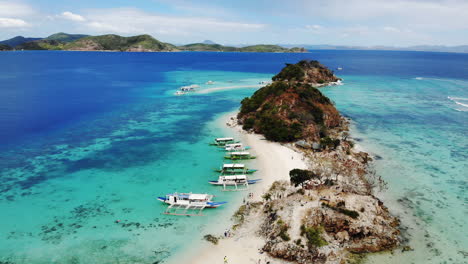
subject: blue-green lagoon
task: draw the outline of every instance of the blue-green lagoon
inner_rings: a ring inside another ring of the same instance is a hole
[[[221,165],[223,153],[207,144],[215,137],[226,135],[216,118],[238,108],[241,99],[254,93],[255,88],[222,89],[203,94],[174,96],[174,92],[182,85],[199,84],[200,90],[222,87],[254,86],[270,78],[287,62],[293,63],[303,59],[317,59],[331,68],[344,67],[335,73],[344,79],[345,85],[323,88],[323,92],[333,100],[340,111],[354,121],[353,136],[359,146],[375,155],[376,172],[388,183],[387,188],[378,192],[391,211],[402,219],[403,234],[415,251],[371,256],[370,263],[463,263],[467,252],[466,225],[467,152],[468,108],[464,105],[468,100],[468,55],[444,53],[348,51],[322,51],[302,54],[218,53],[201,52],[173,53],[29,52],[0,52],[0,101],[0,209],[2,220],[0,227],[0,261],[15,263],[157,263],[178,254],[198,243],[204,234],[220,232],[245,194],[237,192],[222,192],[206,182],[216,176],[212,169]],[[216,195],[216,200],[229,202],[227,206],[204,211],[205,217],[177,217],[160,214],[167,208],[155,198],[174,191],[183,192],[208,192]]]

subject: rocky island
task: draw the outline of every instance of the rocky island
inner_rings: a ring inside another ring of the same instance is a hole
[[[205,51],[228,52],[291,52],[295,53],[300,52],[308,52],[303,48],[286,48],[275,45],[257,45],[242,47],[233,47],[212,43],[197,43],[178,46],[160,41],[147,34],[127,37],[111,34],[96,36],[92,36],[80,34],[69,34],[60,32],[45,38],[25,38],[20,36],[4,41],[0,41],[0,50],[55,50],[78,51],[111,51],[134,52],[164,52],[187,51]]]
[[[219,245],[211,245],[202,257],[196,258],[195,264],[219,259],[226,255],[238,262],[284,263],[355,263],[368,253],[392,250],[400,245],[399,222],[373,193],[373,189],[384,184],[371,168],[372,158],[366,153],[355,148],[349,134],[348,120],[342,117],[329,98],[323,95],[316,87],[340,81],[330,70],[316,61],[302,61],[296,64],[289,64],[273,78],[272,83],[258,90],[251,97],[243,99],[238,117],[230,117],[225,121],[229,127],[241,135],[242,139],[260,153],[259,165],[264,186],[255,186],[253,198],[247,198],[234,215],[230,238],[217,239],[215,235],[205,237]]]

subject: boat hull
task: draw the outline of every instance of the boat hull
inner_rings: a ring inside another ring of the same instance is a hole
[[[238,186],[246,184],[244,183],[237,183],[237,184],[233,182],[225,183],[217,181],[209,181],[210,184],[217,186]],[[254,184],[260,181],[261,181],[261,179],[258,179],[254,180],[248,180],[247,183],[250,184]]]
[[[222,201],[224,202],[207,202],[205,208],[216,208],[227,203],[227,202]],[[167,204],[171,205],[175,203],[168,202],[170,201],[167,198],[163,197],[157,197],[158,200],[166,204]]]
[[[231,144],[238,143],[241,141],[232,141],[228,142],[213,142],[209,143],[209,145],[214,146],[224,147],[227,144]]]
[[[238,171],[226,171],[219,169],[214,169],[214,171],[218,173],[231,174],[252,174],[256,172],[257,171],[259,170],[254,169],[250,169],[243,171],[242,170]]]
[[[256,159],[256,157],[255,156],[243,157],[238,157],[226,156],[223,158],[233,160],[243,160]]]

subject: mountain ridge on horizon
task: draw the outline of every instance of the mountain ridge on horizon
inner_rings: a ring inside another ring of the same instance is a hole
[[[175,44],[165,43],[172,46],[169,50],[160,50],[163,51],[173,51],[177,48],[182,51],[253,51],[248,47],[261,46],[260,52],[305,52],[305,50],[374,50],[397,51],[415,51],[438,52],[468,53],[468,45],[458,45],[454,46],[442,45],[416,45],[403,47],[380,45],[365,46],[353,45],[312,44],[219,44],[210,40],[205,40],[201,42],[176,45]],[[70,43],[88,37],[115,36],[123,38],[133,38],[131,37],[124,37],[112,34],[94,36],[83,34],[72,34],[61,32],[43,38],[37,37],[25,37],[20,35],[6,40],[0,41],[0,51],[5,50],[23,49],[32,50],[36,50],[61,49],[59,42]],[[144,36],[148,36],[152,38],[157,42],[164,43],[160,41],[149,35],[146,34],[134,36],[132,37]],[[133,51],[138,51],[138,47],[137,49]],[[298,46],[303,48],[297,48]]]
[[[116,51],[139,52],[182,51],[204,51],[229,52],[307,52],[306,49],[297,47],[287,48],[276,45],[254,45],[243,47],[233,47],[217,44],[210,40],[206,40],[201,43],[195,43],[183,45],[174,45],[170,43],[162,42],[147,34],[128,37],[110,34],[95,36],[80,34],[69,34],[61,32],[49,36],[45,38],[35,38],[30,42],[31,38],[25,38],[21,36],[17,36],[13,46],[8,45],[12,39],[0,41],[0,51],[17,50],[61,50],[84,51]]]

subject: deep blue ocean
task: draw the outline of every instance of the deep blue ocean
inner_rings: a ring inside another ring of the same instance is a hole
[[[241,99],[254,93],[255,88],[227,89],[200,94],[174,96],[174,92],[182,85],[198,84],[201,89],[257,85],[261,81],[268,80],[286,64],[305,59],[317,60],[332,69],[343,68],[335,73],[344,79],[344,85],[322,88],[323,92],[333,100],[340,111],[354,121],[353,135],[358,145],[378,157],[375,163],[377,172],[389,185],[378,193],[393,213],[401,217],[405,236],[415,250],[405,254],[372,256],[371,263],[434,263],[464,263],[468,245],[466,233],[468,170],[468,54],[417,52],[324,50],[298,54],[282,53],[225,53],[203,52],[155,53],[79,52],[42,51],[38,52],[0,52],[0,208],[2,223],[0,227],[0,260],[15,263],[117,263],[152,263],[176,254],[229,217],[234,209],[238,194],[221,192],[205,183],[213,176],[212,168],[222,164],[222,154],[207,146],[207,142],[223,133],[216,120],[221,114],[237,110]],[[174,191],[214,192],[218,199],[232,201],[231,206],[208,212],[206,218],[180,218],[161,215],[165,207],[154,200],[155,196]],[[114,223],[120,219],[125,225]]]

